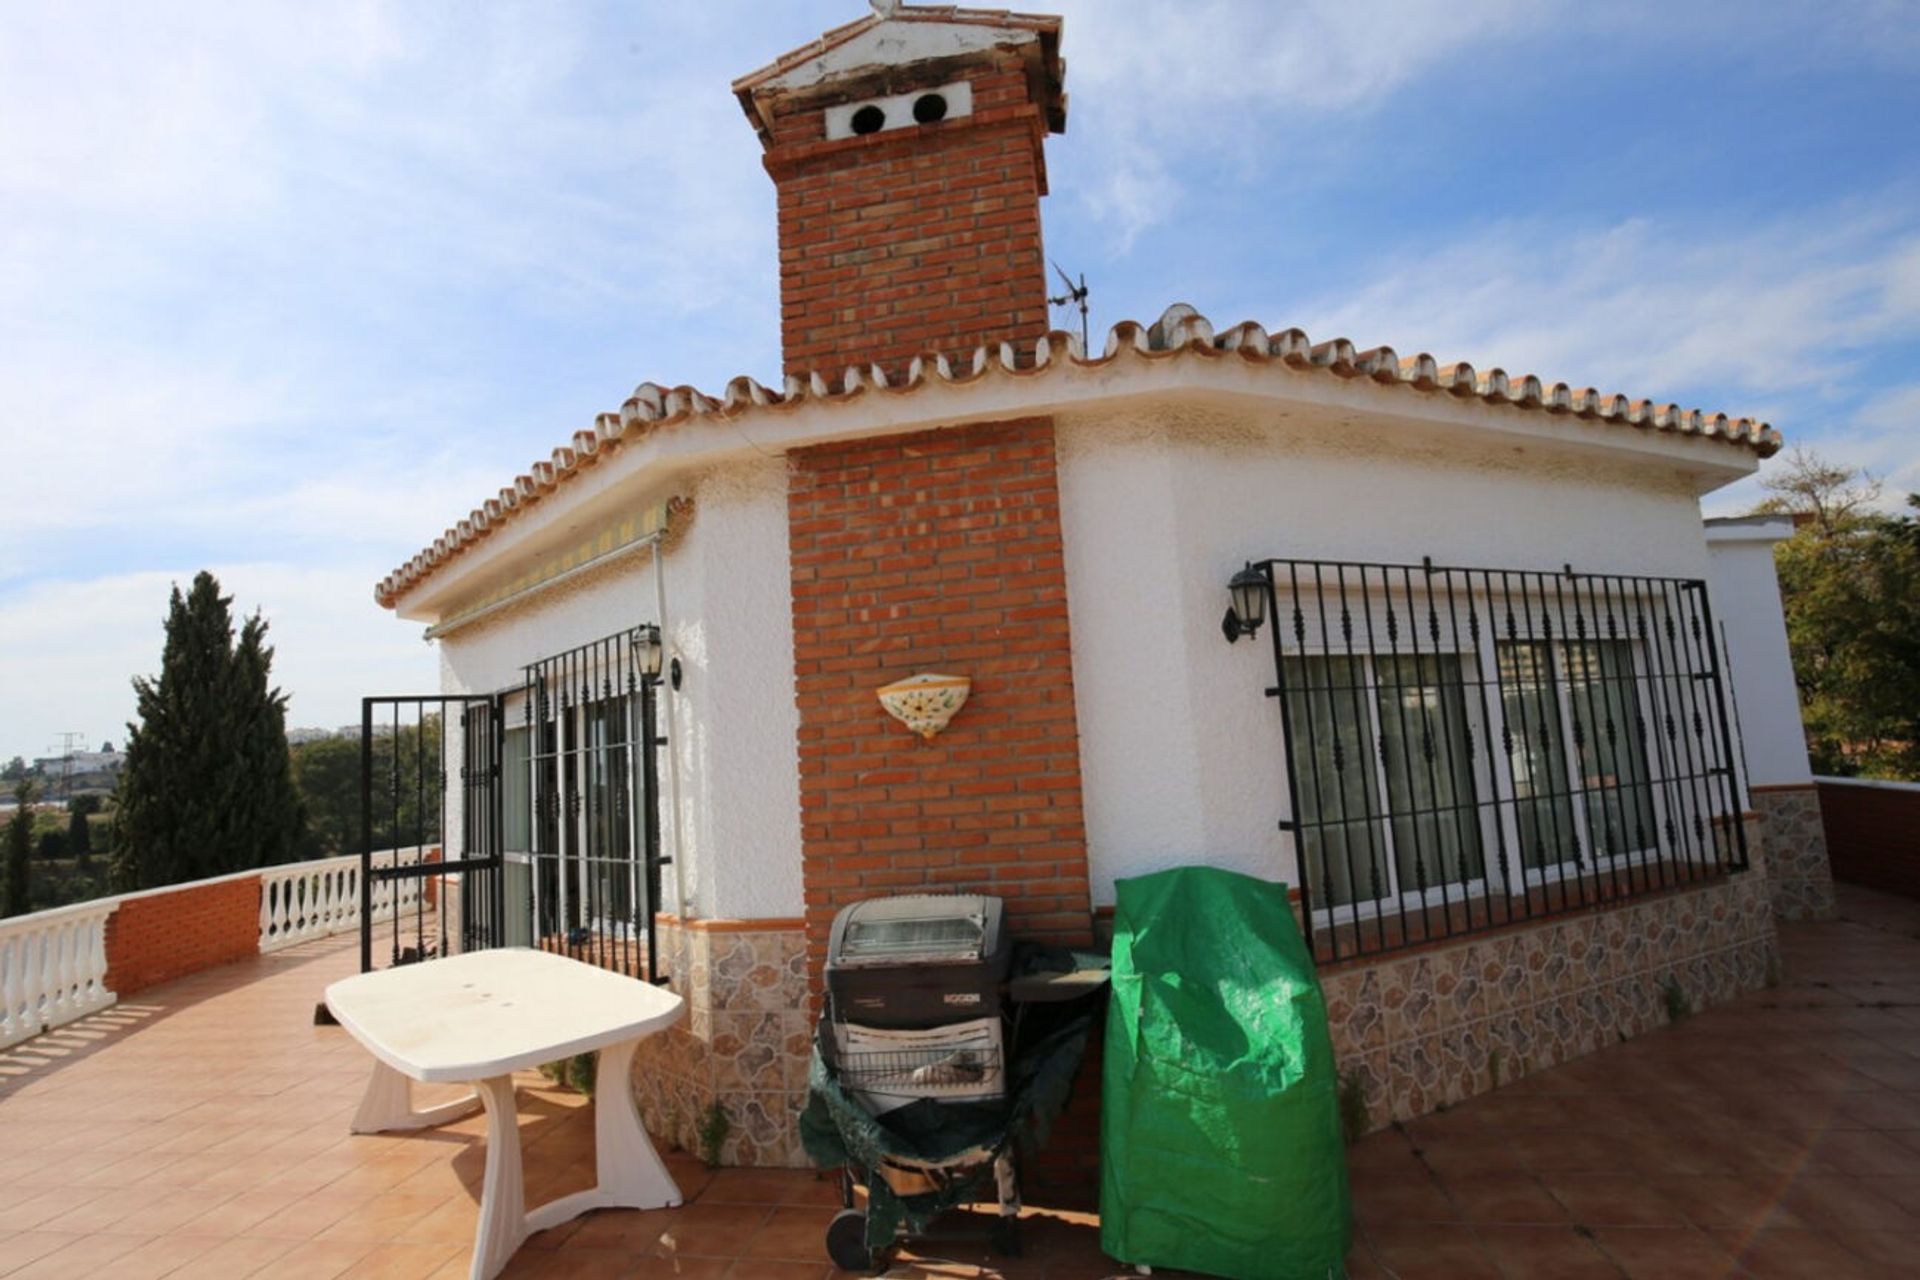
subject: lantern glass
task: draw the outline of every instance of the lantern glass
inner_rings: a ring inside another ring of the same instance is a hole
[[[660,631],[657,625],[650,624],[640,627],[635,641],[641,674],[648,679],[657,679],[662,671],[663,653]]]
[[[1264,623],[1266,610],[1267,580],[1263,572],[1249,565],[1234,575],[1229,584],[1232,607],[1244,631],[1251,634]]]

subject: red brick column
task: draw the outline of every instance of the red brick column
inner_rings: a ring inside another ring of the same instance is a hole
[[[1082,944],[1091,938],[1091,915],[1052,421],[1038,418],[806,449],[792,458],[790,519],[806,922],[810,967],[817,982],[833,914],[846,903],[885,893],[978,891],[1004,896],[1015,934]],[[940,736],[926,743],[888,715],[875,697],[879,686],[921,671],[970,676],[971,699]]]
[[[244,876],[128,898],[118,904],[106,927],[107,988],[120,997],[202,970],[258,954],[261,880],[256,876]]]

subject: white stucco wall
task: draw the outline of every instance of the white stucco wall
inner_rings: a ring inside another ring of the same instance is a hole
[[[801,914],[799,809],[784,459],[774,458],[716,468],[689,486],[696,502],[693,524],[664,555],[667,654],[682,661],[682,689],[664,686],[661,725],[679,772],[679,848],[663,813],[663,847],[681,862],[663,876],[669,909],[681,881],[697,917],[789,917]],[[441,639],[442,691],[485,693],[520,685],[525,664],[658,618],[652,552],[638,551],[598,572],[537,594]],[[670,731],[664,701],[673,702]]]
[[[1709,521],[1704,533],[1710,556],[1709,583],[1718,623],[1724,626],[1732,682],[1737,699],[1750,783],[1755,786],[1808,784],[1811,775],[1773,554],[1774,544],[1792,534],[1792,521],[1785,516]]]
[[[1707,558],[1692,481],[1657,468],[1561,460],[1528,448],[1440,447],[1361,420],[1333,423],[1305,414],[1252,419],[1164,406],[1137,414],[1058,419],[1061,500],[1094,903],[1113,903],[1115,879],[1190,861],[1291,881],[1295,879],[1289,843],[1276,826],[1286,812],[1283,737],[1278,707],[1262,693],[1275,679],[1269,637],[1229,646],[1219,630],[1229,576],[1246,560],[1272,556],[1482,566],[1706,577]]]
[[[694,910],[701,917],[764,918],[803,914],[797,736],[787,513],[787,466],[783,457],[729,466],[704,476],[695,490],[697,513],[692,532],[668,559],[669,647],[682,661],[685,679],[676,704],[683,776],[682,810],[689,857],[699,871]]]

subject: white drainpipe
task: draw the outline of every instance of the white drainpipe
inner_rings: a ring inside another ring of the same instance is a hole
[[[668,618],[662,540],[657,534],[652,540],[652,555],[655,585],[656,620],[660,630],[663,652],[663,684],[666,738],[669,746],[667,760],[672,836],[672,857],[679,917],[683,926],[691,918],[685,876],[685,861],[682,828],[681,795],[676,708],[678,693],[673,687],[670,677],[673,656],[669,639]]]

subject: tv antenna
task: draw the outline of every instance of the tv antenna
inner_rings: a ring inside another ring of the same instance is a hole
[[[49,747],[49,751],[57,751],[62,766],[61,779],[61,799],[69,799],[71,795],[75,748],[84,744],[88,740],[84,732],[68,731],[58,735],[62,741]]]
[[[1054,269],[1061,279],[1066,289],[1064,294],[1047,298],[1051,306],[1077,305],[1080,316],[1083,354],[1087,354],[1089,339],[1088,325],[1089,309],[1087,300],[1090,291],[1082,272],[1077,283],[1057,263],[1052,263]]]

